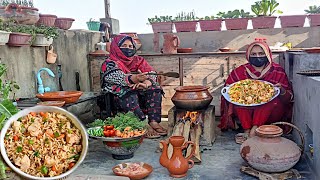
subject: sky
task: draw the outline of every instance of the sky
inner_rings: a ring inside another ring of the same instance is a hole
[[[197,17],[201,17],[215,15],[220,11],[225,12],[229,10],[239,9],[243,9],[247,12],[251,12],[251,5],[258,0],[176,0],[110,0],[111,17],[120,20],[120,32],[152,33],[152,26],[147,25],[148,19],[146,18],[163,15],[170,15],[174,17],[179,13],[183,11],[188,12],[194,10]],[[36,8],[38,8],[40,13],[45,14],[53,14],[59,17],[67,17],[76,19],[71,28],[72,29],[87,29],[86,23],[91,18],[98,20],[105,17],[104,0],[78,0],[74,1],[68,0],[33,0]],[[282,15],[305,14],[304,10],[309,8],[309,6],[314,5],[320,6],[320,0],[278,0],[279,4],[278,9],[284,12]],[[279,27],[279,20],[275,25]],[[308,26],[307,21],[305,26]]]

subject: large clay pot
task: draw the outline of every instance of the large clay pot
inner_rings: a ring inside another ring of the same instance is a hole
[[[275,124],[282,124],[289,125],[297,129],[300,135],[301,139],[303,145],[299,147],[296,143],[288,139],[281,137],[283,131],[280,127],[273,125],[263,125],[256,129],[256,136],[249,139],[242,143],[240,150],[241,157],[251,166],[255,169],[261,171],[271,173],[288,171],[291,168],[298,162],[303,151],[304,143],[304,139],[302,134],[300,130],[295,126],[289,123],[284,122],[274,123]]]
[[[37,25],[44,25],[50,27],[54,27],[55,21],[57,18],[57,16],[56,15],[44,14],[40,14],[39,16],[40,18],[38,22],[37,21]]]
[[[169,34],[164,34],[163,37],[164,37],[164,41],[163,46],[162,53],[167,54],[175,54],[177,53],[177,49],[180,45],[180,41],[178,36],[168,33]]]
[[[32,45],[30,43],[32,39],[32,35],[31,34],[21,33],[12,32],[11,34],[10,32],[9,40],[7,44],[10,46],[14,46],[19,47],[24,46],[28,46]]]
[[[170,174],[170,176],[177,178],[185,177],[187,175],[187,171],[191,168],[193,167],[194,163],[191,159],[191,158],[194,154],[195,150],[195,146],[196,147],[192,141],[189,141],[185,142],[185,138],[182,136],[172,136],[169,138],[169,142],[164,140],[160,141],[160,142],[163,146],[162,154],[161,155],[159,161],[162,166],[167,168]],[[190,143],[192,146],[191,154],[187,157],[183,157],[182,150],[186,148]],[[173,153],[171,158],[169,160],[168,155],[167,151],[169,143],[173,146]]]
[[[274,16],[261,16],[259,17],[252,18],[252,23],[253,29],[263,29],[274,28],[276,19],[278,18]]]
[[[174,95],[171,99],[175,106],[179,109],[185,109],[191,111],[206,109],[211,102],[213,98],[209,92],[208,89],[210,88],[203,86],[180,86],[175,89],[176,91]]]
[[[156,33],[172,33],[173,31],[173,23],[171,22],[156,22],[158,23],[154,23],[150,24],[152,25],[153,32]]]
[[[55,22],[54,26],[60,29],[67,30],[71,28],[73,21],[75,21],[74,19],[70,18],[57,18],[55,21]]]
[[[126,33],[121,33],[119,34],[124,34],[129,36],[132,37],[136,44],[136,50],[139,50],[140,49],[142,45],[140,40],[137,34],[138,33],[132,32],[128,32]]]
[[[5,21],[12,20],[10,19],[14,20],[20,24],[31,25],[33,25],[37,23],[39,19],[39,15],[38,10],[37,8],[27,7],[17,5],[19,4],[12,3],[5,7],[0,7],[0,18],[4,20]]]
[[[280,17],[281,26],[282,28],[293,27],[303,27],[305,22],[305,17],[306,19],[307,15],[289,15],[285,16],[280,16],[279,19]]]

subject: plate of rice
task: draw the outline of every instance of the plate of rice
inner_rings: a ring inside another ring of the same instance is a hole
[[[50,106],[35,106],[18,112],[7,121],[1,131],[0,138],[0,146],[2,157],[11,169],[25,178],[42,180],[49,179],[59,179],[64,178],[71,174],[83,161],[88,151],[88,137],[85,128],[75,116],[62,108]]]

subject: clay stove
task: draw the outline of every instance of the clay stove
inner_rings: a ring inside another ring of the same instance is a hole
[[[215,107],[210,104],[213,98],[212,97],[208,90],[208,87],[200,86],[182,86],[175,88],[176,92],[172,98],[172,100],[175,106],[169,110],[168,117],[168,136],[177,135],[184,136],[185,140],[194,142],[196,146],[196,150],[193,159],[196,162],[201,162],[200,146],[212,146],[215,139]],[[191,148],[192,147],[188,146],[186,155],[188,156],[191,152]],[[170,158],[170,147],[168,150],[168,155]]]

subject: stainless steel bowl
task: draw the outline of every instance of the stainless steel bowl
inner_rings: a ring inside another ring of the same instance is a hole
[[[5,124],[2,130],[1,129],[0,140],[0,148],[2,156],[6,163],[8,164],[11,169],[21,176],[25,178],[39,180],[51,180],[62,179],[66,177],[76,170],[83,161],[84,160],[88,150],[88,137],[86,131],[84,127],[81,123],[78,118],[69,112],[63,109],[58,107],[48,106],[34,106],[20,111],[9,119]],[[9,159],[5,149],[4,140],[6,132],[13,122],[21,117],[25,116],[31,112],[54,112],[63,114],[67,116],[72,122],[80,131],[82,136],[82,151],[78,161],[77,162],[73,168],[66,172],[57,176],[51,177],[38,177],[30,175],[22,171],[13,164]]]

